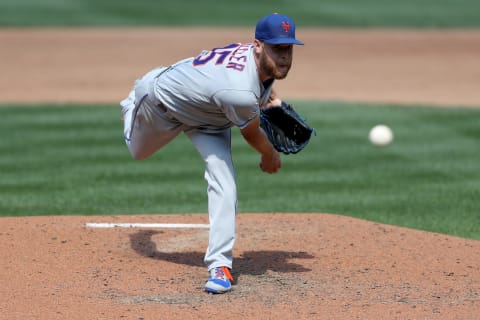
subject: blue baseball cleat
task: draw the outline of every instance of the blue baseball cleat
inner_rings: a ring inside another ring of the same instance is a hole
[[[231,290],[232,286],[233,278],[231,275],[229,268],[225,267],[217,267],[213,268],[209,271],[210,273],[210,277],[205,285],[205,291],[210,293],[219,294],[227,292]]]

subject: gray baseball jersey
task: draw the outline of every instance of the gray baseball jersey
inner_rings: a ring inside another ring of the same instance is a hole
[[[270,93],[270,85],[266,90],[259,78],[253,54],[253,47],[252,43],[242,44],[237,43],[224,47],[202,52],[199,56],[181,61],[165,70],[154,82],[154,94],[165,107],[169,109],[174,117],[182,123],[188,126],[206,130],[222,130],[234,126],[244,128],[259,112],[258,106],[266,101]]]

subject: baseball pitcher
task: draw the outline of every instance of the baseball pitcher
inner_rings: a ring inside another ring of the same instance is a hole
[[[286,78],[292,63],[293,45],[303,45],[295,36],[295,24],[291,18],[280,14],[269,14],[257,23],[253,43],[236,43],[203,51],[199,55],[182,60],[172,65],[155,68],[136,81],[128,97],[121,102],[126,144],[134,159],[139,160],[145,159],[170,142],[182,132],[189,138],[205,162],[205,176],[208,186],[208,209],[210,226],[208,246],[204,260],[209,274],[204,290],[211,293],[223,293],[231,290],[233,280],[231,273],[233,261],[232,252],[235,240],[235,217],[237,209],[237,189],[231,151],[231,127],[238,127],[246,141],[260,154],[260,169],[267,173],[276,173],[281,167],[280,155],[260,125],[260,108],[282,104],[272,89],[274,81]]]

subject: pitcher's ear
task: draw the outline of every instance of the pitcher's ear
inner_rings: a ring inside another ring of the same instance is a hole
[[[255,50],[258,53],[260,53],[263,48],[263,42],[257,39],[256,38],[253,42]]]

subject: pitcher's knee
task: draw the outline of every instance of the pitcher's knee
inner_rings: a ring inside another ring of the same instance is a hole
[[[221,182],[221,187],[218,188],[217,192],[222,193],[224,197],[231,198],[236,198],[236,185],[233,167],[230,162],[220,158],[213,156],[207,159],[206,164],[207,164],[206,177],[207,181],[212,187]]]
[[[147,150],[145,150],[134,148],[130,145],[129,146],[129,150],[134,160],[144,160],[149,157],[152,153],[153,152],[147,152]]]
[[[132,154],[133,159],[138,161],[145,160],[147,157],[148,159],[148,156],[141,154]]]

